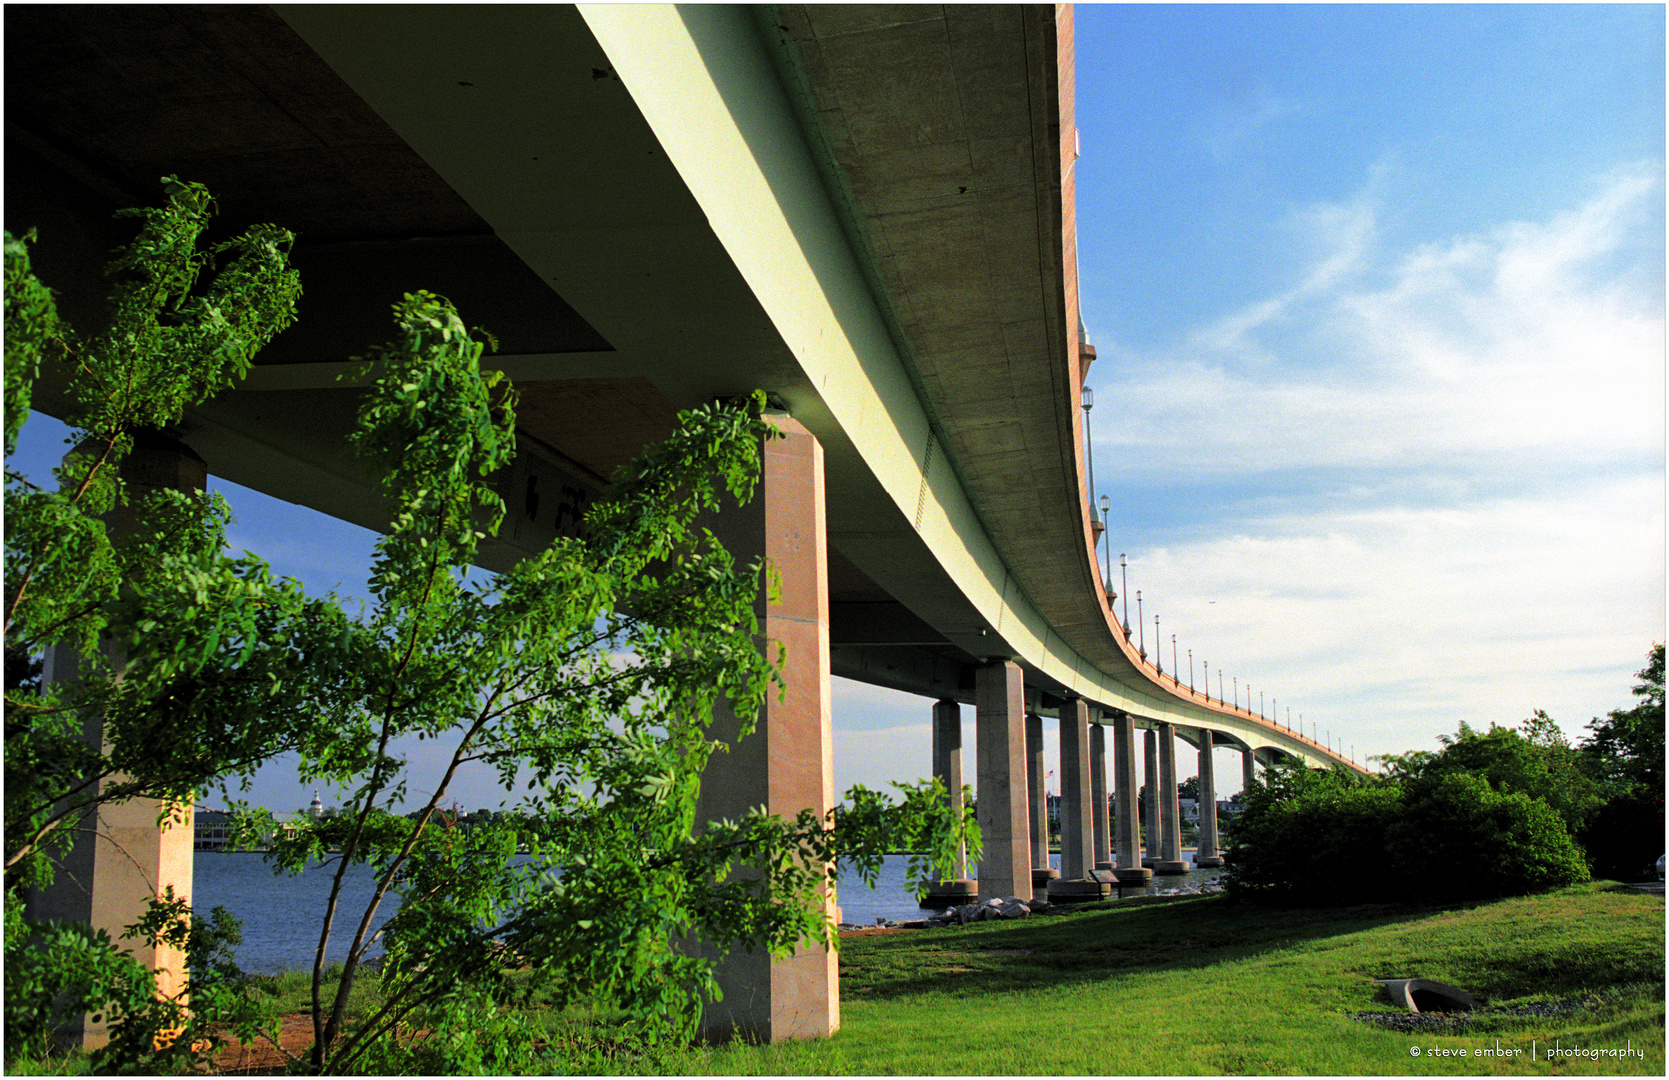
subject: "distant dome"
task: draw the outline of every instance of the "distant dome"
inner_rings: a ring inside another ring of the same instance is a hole
[[[323,810],[323,805],[320,799],[317,790],[314,795],[309,807],[309,814],[315,818],[322,816]]]

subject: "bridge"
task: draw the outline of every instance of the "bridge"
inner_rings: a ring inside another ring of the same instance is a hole
[[[1201,863],[1216,857],[1213,747],[1238,748],[1248,782],[1256,761],[1355,766],[1315,741],[1185,683],[1132,640],[1099,569],[1080,395],[1095,354],[1081,332],[1076,281],[1072,13],[1071,7],[283,6],[8,8],[7,226],[41,230],[36,266],[78,326],[95,322],[112,209],[155,202],[157,177],[171,172],[208,185],[229,224],[272,220],[295,230],[305,293],[298,322],[265,352],[245,385],[191,412],[178,435],[216,476],[376,529],[387,521],[380,499],[345,450],[356,391],[337,382],[347,354],[386,338],[387,307],[406,290],[431,288],[501,340],[498,364],[521,388],[520,456],[502,482],[513,516],[482,562],[501,569],[569,528],[615,467],[670,430],[676,410],[763,387],[786,438],[767,459],[763,500],[726,526],[731,547],[772,558],[784,574],[784,602],[765,613],[768,634],[787,643],[789,695],[706,783],[705,809],[717,816],[762,803],[784,813],[832,804],[830,675],[921,694],[934,719],[934,771],[960,790],[965,707],[972,705],[984,895],[1066,894],[1100,865],[1139,875],[1136,731],[1143,730],[1150,792],[1146,861],[1160,873],[1180,868],[1176,743],[1197,748],[1202,792]],[[711,1022],[773,1039],[831,1033],[840,1023],[833,957],[817,951],[773,965],[758,957],[726,963],[726,1000]],[[1062,881],[1047,885],[1041,785],[1044,718],[1061,729]],[[166,834],[148,853],[154,880],[182,875]],[[87,877],[112,892],[125,872],[112,860]],[[36,407],[56,411],[50,386]]]

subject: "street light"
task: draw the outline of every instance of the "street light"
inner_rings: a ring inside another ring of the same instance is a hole
[[[1160,629],[1160,618],[1156,613],[1155,617],[1156,637],[1156,655],[1155,664],[1157,673],[1163,675],[1162,660],[1162,635]]]
[[[1124,634],[1127,640],[1130,627],[1128,616],[1128,601],[1127,566],[1125,553],[1121,553],[1121,587],[1124,595],[1123,628]]]
[[[1137,625],[1139,636],[1139,654],[1142,659],[1146,661],[1145,644],[1145,629],[1142,618],[1142,612],[1141,607],[1142,603],[1141,590],[1137,590],[1136,595],[1138,606],[1138,616]]]
[[[1110,593],[1109,602],[1117,599],[1118,593],[1111,593],[1110,578],[1110,538],[1108,534],[1108,518],[1110,507],[1110,500],[1106,495],[1102,495],[1099,500],[1099,505],[1102,521],[1102,538],[1105,544],[1105,563],[1104,579],[1107,591]]]
[[[1173,650],[1173,681],[1176,681],[1176,676],[1179,671],[1179,666],[1177,660],[1177,638],[1174,633],[1172,636]]]
[[[1087,384],[1081,387],[1081,405],[1084,415],[1084,433],[1086,452],[1086,463],[1088,475],[1088,489],[1093,507],[1095,491],[1093,468],[1093,444],[1090,425],[1090,412],[1093,406],[1093,392]]]
[[[1192,694],[1195,690],[1194,663],[1191,648],[1188,652],[1190,659],[1190,690]]]

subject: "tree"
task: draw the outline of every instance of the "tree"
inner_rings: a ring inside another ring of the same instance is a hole
[[[1641,681],[1631,689],[1638,702],[1633,708],[1612,710],[1604,719],[1595,718],[1587,727],[1592,733],[1581,745],[1580,750],[1594,775],[1616,793],[1632,793],[1654,797],[1661,803],[1665,793],[1665,732],[1664,645],[1660,643],[1649,649],[1647,666],[1635,674]]]
[[[583,538],[562,539],[502,576],[471,573],[473,553],[504,515],[488,477],[514,455],[514,390],[478,367],[485,346],[442,298],[417,292],[396,306],[396,337],[362,362],[366,389],[352,442],[394,509],[371,570],[368,610],[350,618],[334,597],[310,598],[253,556],[225,557],[223,502],[164,492],[146,500],[141,528],[112,542],[100,516],[123,498],[118,463],[132,443],[241,374],[255,348],[288,320],[296,284],[282,257],[289,235],[266,227],[213,253],[237,253],[200,294],[193,287],[210,260],[194,247],[210,206],[201,187],[174,183],[170,202],[116,261],[118,310],[136,312],[88,351],[60,325],[18,242],[7,241],[7,343],[32,364],[75,358],[76,423],[91,436],[60,471],[58,493],[7,486],[7,645],[29,655],[68,641],[89,663],[81,683],[7,695],[7,969],[51,975],[52,955],[32,946],[75,929],[22,920],[22,890],[51,877],[53,853],[102,801],[146,797],[185,801],[201,788],[235,782],[281,751],[297,755],[300,778],[347,792],[342,810],[280,834],[272,858],[279,873],[335,857],[332,894],[313,968],[314,1071],[395,1070],[416,1060],[400,1037],[415,1025],[455,1031],[469,1043],[449,1064],[482,1068],[509,1060],[529,1042],[513,1001],[536,988],[563,1002],[594,997],[626,1012],[642,1039],[687,1038],[716,989],[709,961],[677,947],[688,937],[779,954],[811,942],[835,943],[819,890],[842,865],[873,879],[886,850],[902,844],[932,853],[910,866],[915,879],[948,874],[963,843],[979,852],[971,814],[953,817],[937,782],[902,787],[902,802],[856,788],[828,819],[750,814],[738,821],[696,822],[702,766],[721,746],[706,731],[721,702],[748,728],[766,694],[780,691],[780,651],[759,640],[753,605],[769,567],[737,564],[702,523],[704,515],[751,494],[770,425],[758,414],[762,396],[682,414],[677,433],[627,466],[587,516]],[[486,762],[521,804],[467,831],[448,828],[441,808],[459,767]],[[401,739],[446,740],[448,762],[413,812]],[[386,1007],[351,1024],[345,1006],[355,978],[380,938]],[[141,985],[130,963],[59,1006],[92,1007]],[[375,871],[374,899],[352,914],[338,903],[349,865]],[[8,449],[25,414],[31,380],[6,367]],[[325,942],[348,934],[349,954],[334,998],[322,993]],[[237,803],[236,844],[277,829],[270,813]],[[146,931],[186,938],[187,913],[163,900]],[[80,930],[85,957],[120,957],[112,943]],[[190,1035],[167,1045],[185,1054],[214,1017],[194,1015]],[[378,906],[397,895],[401,909],[379,932],[371,929]],[[142,1038],[121,1038],[122,1064],[143,1064]],[[92,720],[102,720],[105,749],[80,737]],[[91,585],[63,569],[69,559],[95,569]],[[122,1032],[153,1031],[134,1016],[117,1018]],[[529,971],[514,991],[502,976],[508,966]],[[42,770],[11,785],[14,764]]]
[[[258,562],[223,557],[224,503],[173,492],[131,495],[120,466],[137,441],[158,438],[188,404],[203,400],[243,375],[257,350],[292,319],[298,281],[286,263],[291,234],[265,225],[204,251],[196,243],[212,209],[204,189],[169,178],[166,207],[124,212],[142,220],[137,238],[111,260],[111,322],[102,333],[84,339],[58,318],[52,295],[30,271],[27,246],[34,238],[5,236],[6,453],[13,452],[41,366],[57,366],[67,378],[76,446],[56,471],[57,490],[39,488],[8,472],[5,495],[5,640],[8,663],[5,720],[6,1029],[9,1054],[36,1045],[58,1017],[86,1011],[110,1014],[115,1036],[94,1063],[154,1067],[190,1053],[214,1023],[233,1020],[247,1031],[250,1016],[213,971],[215,950],[193,947],[192,1012],[157,996],[150,976],[105,934],[80,925],[31,922],[22,916],[25,892],[52,881],[53,857],[93,825],[100,804],[145,797],[183,806],[208,781],[250,769],[285,745],[296,696],[286,689],[284,645],[253,651],[252,644],[315,620],[344,622],[335,604],[307,601],[295,587],[272,581]],[[165,894],[130,932],[141,938],[185,946],[193,924],[185,907]],[[11,677],[15,661],[30,667],[53,646],[78,653],[83,676],[74,684]],[[129,513],[136,526],[113,537],[107,519]],[[219,680],[199,676],[218,665]]]
[[[1592,816],[1579,836],[1597,876],[1633,881],[1649,875],[1654,853],[1662,853],[1665,818],[1665,782],[1664,645],[1656,644],[1649,650],[1647,666],[1635,674],[1641,681],[1631,689],[1640,701],[1633,708],[1615,710],[1587,725],[1592,734],[1578,748],[1582,766],[1606,796],[1604,804]]]

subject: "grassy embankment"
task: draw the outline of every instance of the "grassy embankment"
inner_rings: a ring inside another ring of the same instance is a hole
[[[1216,898],[1140,898],[1088,906],[1069,916],[847,937],[841,947],[843,1029],[834,1039],[807,1043],[631,1053],[613,1044],[606,1019],[575,1012],[547,1019],[549,1037],[534,1052],[540,1070],[656,1074],[1343,1074],[1593,1073],[1661,1076],[1664,1071],[1664,901],[1598,882],[1535,897],[1446,909],[1381,906],[1274,910]],[[1553,1016],[1481,1018],[1465,1034],[1401,1033],[1351,1019],[1350,1013],[1388,1011],[1371,979],[1422,976],[1461,986],[1498,1007],[1580,999],[1582,1006]],[[308,979],[293,973],[253,983],[275,1014],[303,1008]],[[1548,1060],[1544,1051],[1556,1041],[1563,1048],[1642,1050],[1643,1057]],[[377,1002],[373,974],[356,984],[357,1011]],[[1519,1056],[1473,1056],[1498,1046]],[[11,1071],[36,1071],[16,1061]]]
[[[1116,901],[1071,916],[850,939],[842,944],[843,1029],[835,1039],[811,1045],[701,1051],[658,1063],[672,1071],[892,1074],[1368,1074],[1587,1073],[1664,1074],[1664,900],[1598,882],[1545,895],[1461,908],[1262,909],[1216,897],[1162,902]],[[1581,998],[1586,1006],[1554,1016],[1484,1019],[1465,1034],[1404,1034],[1351,1019],[1350,1012],[1388,1011],[1371,979],[1378,977],[1429,977],[1471,990],[1495,1006]],[[1562,1048],[1639,1048],[1642,1057],[1547,1060],[1545,1051],[1556,1039]],[[1471,1056],[1498,1045],[1517,1057]],[[1464,1059],[1433,1054],[1466,1050]]]

